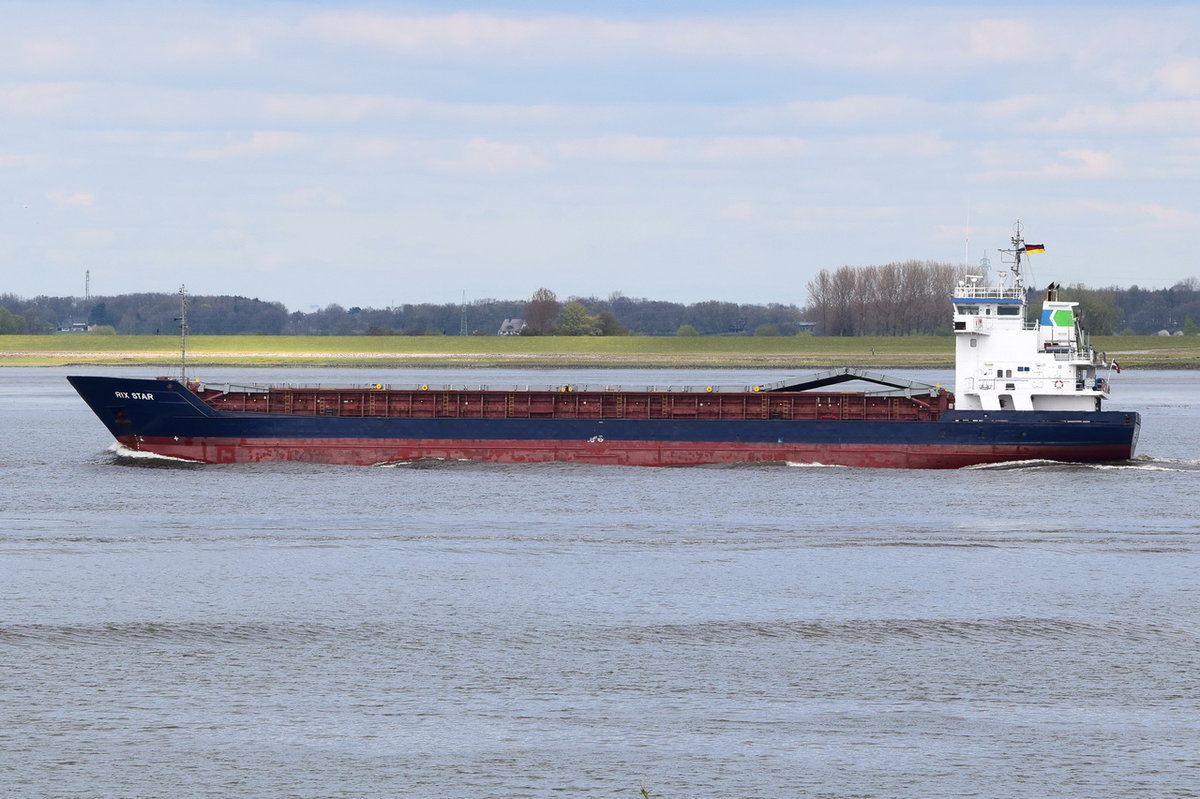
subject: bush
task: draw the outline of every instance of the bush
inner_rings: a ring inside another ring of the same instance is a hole
[[[695,327],[690,324],[683,324],[676,330],[676,336],[697,336],[699,335]]]

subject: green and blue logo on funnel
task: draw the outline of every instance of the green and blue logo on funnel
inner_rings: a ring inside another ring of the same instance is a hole
[[[1071,309],[1042,309],[1040,324],[1044,325],[1060,327],[1072,327],[1074,324],[1073,313]]]

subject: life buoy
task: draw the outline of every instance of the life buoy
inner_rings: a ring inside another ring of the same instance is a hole
[[[1062,389],[1064,384],[1062,380],[1056,380],[1054,383],[1054,387],[1057,389]]]
[[[706,392],[710,393],[714,390],[712,386],[708,386],[706,389]]]
[[[420,390],[423,391],[427,391],[428,389],[428,384],[424,384],[420,386]]]

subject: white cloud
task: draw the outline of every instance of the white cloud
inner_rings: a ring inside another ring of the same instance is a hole
[[[984,167],[969,176],[974,181],[1011,181],[1091,179],[1120,177],[1121,165],[1114,152],[1083,148],[1076,148],[1047,152],[1029,148],[1022,148],[1018,143],[978,148],[974,154],[974,161]]]
[[[165,59],[176,62],[226,62],[232,60],[245,60],[257,58],[261,55],[263,37],[259,34],[246,31],[220,31],[203,33],[187,34],[178,38],[169,38],[164,44]]]
[[[1188,58],[1173,61],[1161,67],[1154,73],[1153,77],[1160,87],[1171,94],[1184,97],[1200,97],[1200,58]]]
[[[1136,208],[1144,219],[1148,220],[1158,227],[1195,232],[1200,226],[1200,213],[1186,209],[1155,204],[1142,204]]]
[[[665,161],[676,152],[676,141],[666,137],[659,137],[632,135],[609,135],[593,138],[561,141],[556,148],[558,154],[566,158],[611,161]]]
[[[1056,118],[1032,124],[1034,128],[1056,133],[1077,133],[1103,136],[1114,133],[1144,132],[1148,133],[1161,132],[1180,134],[1200,132],[1200,100],[1177,100],[1173,101],[1148,101],[1131,103],[1091,104],[1067,110]]]
[[[96,197],[92,192],[50,192],[45,195],[48,200],[53,204],[61,208],[93,208],[96,204]]]
[[[55,69],[70,65],[82,59],[87,53],[84,47],[63,37],[32,36],[21,40],[15,47],[8,51],[8,55],[24,67],[31,69]]]
[[[933,227],[933,235],[937,240],[952,242],[961,242],[965,243],[975,228],[964,224],[959,225],[949,224],[940,224]]]
[[[28,154],[12,153],[0,153],[0,168],[28,166],[35,164],[38,158]]]
[[[954,145],[936,134],[919,132],[854,136],[829,144],[823,149],[851,160],[906,159],[912,160],[937,158],[945,155],[954,149]]]
[[[968,14],[906,7],[900,10],[873,9],[869,17],[861,14],[848,15],[824,8],[737,17],[641,19],[618,19],[565,15],[523,16],[481,12],[434,15],[411,15],[348,11],[320,12],[303,17],[299,28],[318,41],[341,46],[373,46],[404,56],[444,58],[454,55],[498,55],[525,60],[592,58],[619,53],[784,62],[853,68],[925,69],[935,65],[959,68],[975,64],[1038,63],[1047,60],[1055,42],[1077,26],[1074,20],[1056,21],[1014,14],[1008,18],[972,19]]]
[[[474,139],[465,143],[454,157],[447,159],[436,159],[431,163],[436,168],[454,171],[494,174],[504,172],[525,171],[544,168],[545,162],[528,147],[520,144],[482,139]]]
[[[13,113],[27,115],[43,115],[55,112],[71,104],[83,92],[83,84],[75,83],[29,83],[4,86],[0,86],[0,108],[5,113]]]
[[[1045,175],[1052,178],[1092,178],[1112,176],[1117,170],[1117,163],[1112,153],[1089,150],[1065,150],[1059,154],[1068,162],[1049,165],[1044,170]]]
[[[88,15],[85,8],[73,28],[27,25],[20,35],[0,33],[0,44],[32,70],[87,64],[135,73],[157,65],[224,67],[231,62],[266,61],[302,47],[309,61],[328,57],[320,45],[353,50],[366,48],[395,56],[447,60],[503,57],[507,60],[531,61],[663,56],[796,64],[856,71],[950,69],[1058,62],[1081,73],[1110,68],[1113,79],[1122,79],[1188,50],[1198,13],[1184,6],[1147,13],[1105,9],[1081,19],[1076,8],[1057,6],[1015,8],[1003,15],[979,16],[967,7],[874,6],[849,12],[836,7],[800,4],[786,11],[703,16],[531,14],[480,11],[439,14],[388,13],[358,9],[308,12],[302,7],[235,4],[214,13],[198,6],[182,11],[123,5],[140,13],[121,14],[122,2]]]
[[[412,156],[422,148],[419,143],[403,140],[383,138],[362,138],[333,144],[326,152],[335,156],[349,160],[366,162],[383,161],[406,156]]]
[[[322,186],[308,186],[299,188],[281,195],[279,200],[282,205],[293,208],[325,208],[338,207],[345,204],[345,198],[340,193]]]
[[[1181,5],[1175,8],[1156,8],[1155,13],[1129,12],[1120,8],[1083,22],[1071,15],[1060,20],[1047,44],[1073,70],[1081,74],[1090,74],[1127,92],[1143,91],[1148,85],[1147,79],[1157,64],[1165,60],[1177,58],[1176,53],[1194,48],[1189,42],[1197,22],[1196,11]]]
[[[807,231],[848,231],[861,232],[865,226],[898,219],[903,216],[904,210],[898,207],[885,205],[869,206],[823,205],[819,206],[803,206],[790,208],[787,213],[787,223],[792,229]]]
[[[964,23],[968,52],[973,60],[998,63],[1009,62],[1036,61],[1044,58],[1047,51],[1051,50],[1050,44],[1030,20],[1011,19],[982,19]]]
[[[1008,123],[1023,121],[1030,116],[1043,113],[1048,110],[1060,110],[1054,98],[1044,95],[1026,93],[999,98],[995,100],[988,100],[975,104],[982,118],[997,120]]]
[[[235,141],[225,146],[195,149],[188,153],[187,157],[200,160],[214,160],[275,155],[301,148],[309,141],[308,137],[302,134],[283,131],[254,131],[247,140]]]
[[[805,138],[789,136],[745,136],[677,137],[626,135],[611,135],[587,139],[562,140],[555,147],[555,152],[564,159],[624,162],[660,162],[664,163],[697,162],[734,162],[773,161],[804,156],[812,151],[812,145]]]
[[[866,95],[851,95],[830,100],[789,102],[781,108],[787,120],[814,126],[843,126],[891,120],[904,116],[915,116],[928,113],[932,110],[929,102],[906,96]]]
[[[1097,225],[1110,230],[1126,230],[1132,227],[1174,230],[1192,234],[1200,225],[1200,212],[1185,208],[1154,203],[1120,202],[1087,198],[1068,200],[1056,203],[1055,211],[1066,219],[1073,220],[1078,219],[1092,225]]]
[[[754,203],[742,201],[730,204],[721,210],[720,217],[729,220],[745,220],[755,217],[758,213],[758,209]]]
[[[89,246],[104,246],[113,243],[117,238],[115,232],[109,229],[91,228],[77,230],[73,232],[72,237],[75,241],[82,245]]]
[[[731,161],[774,160],[799,157],[811,152],[812,146],[804,138],[785,136],[750,136],[730,137],[726,136],[713,139],[699,146],[699,155],[706,160]]]
[[[330,94],[267,94],[260,101],[263,112],[269,119],[301,121],[319,123],[352,123],[374,118],[383,120],[400,118],[496,124],[516,124],[528,125],[540,122],[573,119],[593,114],[589,108],[552,105],[440,101],[423,98],[381,94],[334,93]]]
[[[284,95],[269,95],[263,98],[263,110],[269,117],[323,121],[351,122],[382,113],[390,114],[409,113],[420,110],[422,102],[383,95],[356,94],[308,95],[288,94]]]
[[[517,19],[477,13],[461,13],[439,16],[402,16],[352,11],[313,14],[303,20],[302,27],[315,38],[345,45],[373,44],[393,51],[420,54],[445,54],[449,51],[508,50],[524,47],[539,41],[551,41],[564,33],[564,22],[547,19]],[[567,27],[576,27],[578,23],[567,22]]]

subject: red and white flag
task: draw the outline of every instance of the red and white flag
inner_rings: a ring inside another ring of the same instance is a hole
[[[1113,359],[1109,367],[1114,370],[1119,374],[1122,371],[1117,361]]]

